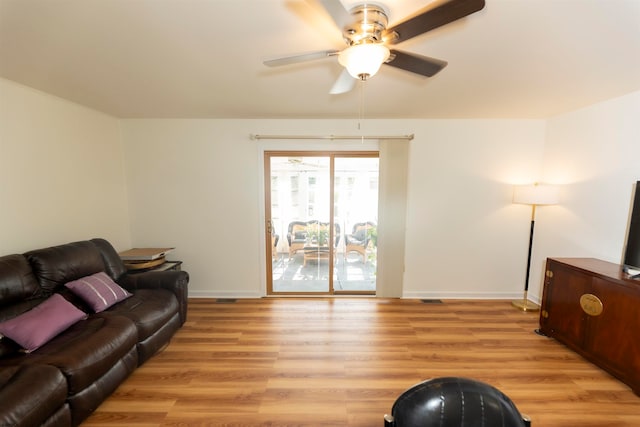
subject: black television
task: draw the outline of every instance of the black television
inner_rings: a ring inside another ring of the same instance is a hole
[[[635,185],[633,202],[631,210],[623,263],[623,271],[634,278],[640,277],[640,180]]]

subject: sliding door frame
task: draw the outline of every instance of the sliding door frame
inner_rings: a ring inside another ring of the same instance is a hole
[[[321,295],[326,296],[342,294],[357,295],[355,294],[375,295],[375,291],[335,291],[333,284],[334,276],[334,263],[329,261],[329,277],[328,292],[273,292],[273,249],[271,237],[272,233],[271,204],[271,157],[329,157],[329,180],[330,184],[329,203],[329,218],[332,225],[329,229],[329,242],[335,242],[334,212],[335,172],[335,158],[379,158],[379,151],[349,151],[327,150],[265,150],[263,154],[264,164],[264,186],[263,190],[264,198],[264,226],[266,273],[266,290],[268,296],[289,295],[301,296],[312,295]],[[332,243],[329,247],[329,260],[335,259],[334,246]]]

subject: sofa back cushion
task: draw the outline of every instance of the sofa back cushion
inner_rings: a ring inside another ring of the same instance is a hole
[[[105,267],[105,271],[114,281],[118,281],[127,271],[127,269],[119,255],[112,245],[107,240],[100,238],[95,238],[91,240],[98,248],[102,256]]]
[[[105,266],[100,252],[96,245],[89,241],[81,241],[30,251],[25,254],[41,287],[48,295],[60,289],[68,282],[105,270]]]
[[[23,255],[15,254],[0,257],[0,322],[10,319],[32,308],[42,302],[41,293],[41,289],[35,277],[27,260]],[[0,359],[16,354],[21,347],[8,338],[0,339]]]
[[[14,254],[0,257],[0,308],[11,305],[26,300],[32,299],[41,296],[41,292],[38,283],[26,258],[22,255]]]

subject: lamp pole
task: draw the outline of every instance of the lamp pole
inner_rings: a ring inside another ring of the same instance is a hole
[[[531,216],[529,241],[524,291],[523,299],[512,301],[512,305],[522,311],[538,311],[540,306],[528,300],[528,293],[532,254],[535,220],[536,205],[550,205],[558,203],[558,191],[557,187],[546,185],[538,185],[537,183],[532,185],[518,186],[515,187],[513,201],[514,203],[531,205],[532,209]]]
[[[530,226],[530,230],[528,251],[526,273],[523,300],[518,300],[512,301],[512,305],[517,308],[523,311],[538,311],[540,306],[528,300],[528,291],[530,274],[530,270],[532,254],[533,241],[535,222],[535,215],[536,205],[532,203],[532,212]]]

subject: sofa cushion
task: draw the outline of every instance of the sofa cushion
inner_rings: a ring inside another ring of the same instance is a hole
[[[16,343],[10,339],[6,337],[0,339],[0,359],[12,356],[18,353],[22,350],[20,346]]]
[[[34,298],[40,295],[40,288],[36,279],[27,260],[24,256],[15,254],[0,257],[0,307],[7,306],[26,299]]]
[[[84,277],[68,283],[64,285],[73,292],[77,296],[90,306],[93,311],[97,313],[105,310],[114,304],[131,296],[132,294],[122,288],[117,284],[104,272],[100,272],[89,276]]]
[[[41,287],[45,292],[52,293],[57,291],[68,282],[105,270],[103,259],[98,247],[90,241],[81,241],[30,251],[25,254]]]
[[[186,271],[150,271],[137,274],[128,274],[123,277],[119,284],[131,292],[145,289],[149,290],[156,289],[165,289],[174,295],[178,302],[181,325],[186,321],[188,305],[188,290],[189,276]]]
[[[138,365],[138,353],[135,347],[132,347],[129,352],[113,364],[107,372],[87,387],[80,391],[68,396],[68,402],[72,410],[72,419],[71,423],[59,427],[81,426],[83,421],[90,416],[101,403],[118,388],[118,387],[135,369]],[[114,426],[118,425],[125,426],[134,426],[137,424],[128,422],[130,418],[125,416],[103,420],[105,427],[109,425]],[[43,427],[54,427],[52,426],[40,426]]]
[[[107,240],[100,238],[95,238],[90,241],[97,246],[102,256],[106,272],[113,280],[118,281],[121,277],[127,273],[127,269],[124,263],[115,249]]]
[[[27,363],[47,364],[55,366],[62,371],[68,382],[69,394],[75,394],[85,389],[108,372],[120,360],[136,347],[137,339],[137,332],[135,326],[129,319],[119,316],[104,316],[100,314],[95,314],[88,317],[85,321],[75,324],[36,351],[29,355]],[[8,362],[15,364],[16,360]]]
[[[35,350],[72,325],[82,319],[86,318],[86,314],[67,301],[65,298],[58,294],[54,294],[49,298],[32,309],[12,319],[0,323],[0,334],[9,338],[18,344],[26,351],[30,352]]]
[[[135,291],[132,297],[115,305],[108,310],[108,313],[127,317],[135,323],[138,333],[138,341],[143,341],[164,326],[175,314],[179,312],[179,307],[177,299],[174,293],[164,289],[140,289]]]
[[[64,407],[67,394],[67,384],[65,378],[56,367],[45,365],[27,365],[2,368],[0,372],[0,426],[38,426],[42,424]]]

